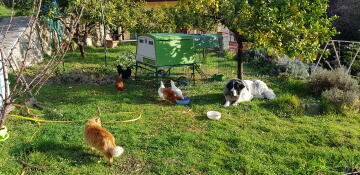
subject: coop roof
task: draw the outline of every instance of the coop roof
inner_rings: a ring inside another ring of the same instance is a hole
[[[187,34],[171,33],[150,33],[152,34],[147,34],[145,35],[149,36],[155,40],[182,40],[193,39],[193,37],[192,36]]]
[[[192,34],[193,40],[194,38],[196,48],[219,48],[220,46],[219,35],[215,34]]]

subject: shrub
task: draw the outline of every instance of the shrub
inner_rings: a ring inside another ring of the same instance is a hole
[[[328,112],[345,113],[355,113],[359,112],[360,108],[360,91],[358,90],[343,91],[336,88],[331,89],[323,92],[322,95],[323,100],[322,100],[324,111],[325,112],[330,113]]]
[[[309,80],[309,85],[313,92],[320,94],[325,91],[331,89],[336,88],[343,91],[349,91],[353,90],[357,91],[359,88],[358,82],[349,75],[345,73],[343,68],[338,68],[336,69],[331,71],[327,70],[324,69],[313,72]]]
[[[255,67],[260,68],[256,70],[260,73],[261,73],[269,75],[270,74],[275,74],[277,73],[276,69],[277,70],[276,64],[273,57],[267,55],[267,51],[262,49],[253,49],[246,51],[244,54],[248,56],[243,58],[245,58],[245,60],[249,61],[252,66]]]
[[[253,49],[248,51],[244,52],[245,55],[247,55],[246,59],[250,61],[253,65],[257,67],[261,67],[262,68],[258,71],[268,74],[273,74],[286,73],[286,75],[291,75],[298,78],[303,79],[307,78],[309,76],[308,69],[309,71],[309,66],[298,59],[292,59],[290,58],[286,55],[279,58],[279,60],[277,56],[269,56],[267,50],[259,49]]]
[[[132,52],[128,53],[127,52],[123,53],[116,57],[117,59],[118,64],[124,67],[124,68],[133,66],[133,64],[134,66],[136,62],[135,58],[135,54],[131,53]]]
[[[309,66],[303,63],[301,60],[297,59],[291,59],[286,55],[284,56],[283,56],[278,60],[276,62],[277,67],[279,72],[285,72],[298,78],[304,79],[308,77],[309,76],[308,69],[309,71]]]
[[[231,60],[229,59],[234,59],[234,58],[236,54],[228,50],[224,50],[223,53],[223,54],[225,58]]]

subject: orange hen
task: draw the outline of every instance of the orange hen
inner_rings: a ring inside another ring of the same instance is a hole
[[[122,75],[118,75],[120,76],[117,76],[115,84],[115,86],[118,92],[124,91],[124,85],[125,87],[124,81],[122,77]]]
[[[175,92],[170,88],[162,88],[161,90],[163,94],[164,100],[170,103],[175,103],[176,100],[185,100],[181,97]]]

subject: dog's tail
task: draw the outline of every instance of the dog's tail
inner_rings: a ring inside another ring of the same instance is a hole
[[[110,150],[110,154],[114,157],[117,157],[121,155],[124,151],[124,149],[122,147],[118,146],[116,146],[116,147]]]
[[[263,96],[267,99],[271,99],[270,100],[275,98],[276,96],[272,89],[269,89],[263,92]]]

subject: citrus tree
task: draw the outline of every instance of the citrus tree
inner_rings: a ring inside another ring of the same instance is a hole
[[[198,14],[205,17],[205,20],[218,22],[227,27],[230,31],[234,33],[235,38],[239,46],[237,51],[238,69],[238,78],[243,78],[243,69],[242,65],[243,61],[241,55],[243,42],[251,42],[253,46],[268,49],[270,55],[274,54],[279,55],[286,54],[293,58],[297,57],[302,60],[309,61],[315,60],[319,51],[319,46],[331,38],[336,32],[331,23],[334,18],[330,18],[325,14],[328,7],[328,0],[180,0],[179,6],[187,12],[191,14]]]
[[[150,21],[151,31],[154,32],[160,33],[175,32],[176,28],[176,23],[174,17],[174,12],[175,8],[167,6],[163,6],[156,8],[152,8],[152,9],[147,11],[149,12],[147,13],[149,21]]]
[[[71,1],[67,0],[59,1],[59,4],[61,13],[60,15],[63,20],[63,24],[69,31],[69,24],[65,21],[69,20],[76,20],[78,17],[80,21],[75,27],[74,37],[71,39],[78,45],[82,58],[85,58],[85,53],[86,41],[89,35],[95,28],[98,23],[100,23],[103,18],[102,10],[106,7],[106,1],[98,0],[85,0],[87,1],[79,0],[73,0]],[[84,7],[82,16],[78,15],[81,12],[77,9],[82,6]]]
[[[172,11],[172,17],[176,23],[176,29],[180,30],[187,29],[195,29],[200,30],[200,31],[205,33],[209,31],[213,31],[215,28],[219,23],[217,20],[212,20],[214,19],[210,16],[204,13],[199,13],[198,11],[194,10],[190,10],[187,8],[183,8],[182,5],[176,5]]]
[[[144,22],[147,18],[146,11],[147,10],[143,8],[143,2],[141,1],[116,0],[115,0],[111,0],[107,2],[106,11],[106,22],[113,30],[117,30],[117,28],[121,28],[122,35],[127,31],[132,31],[130,32],[136,31],[136,26],[140,23]]]

